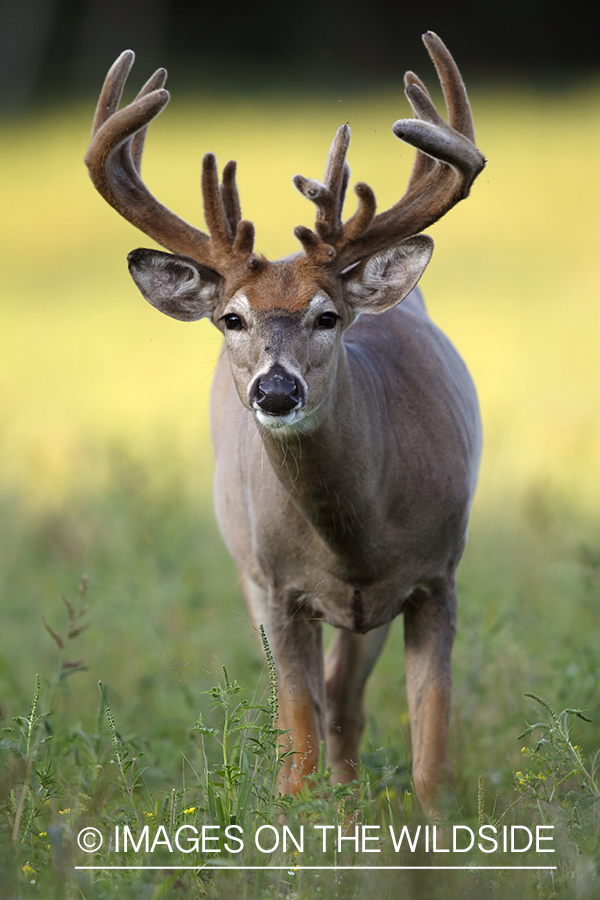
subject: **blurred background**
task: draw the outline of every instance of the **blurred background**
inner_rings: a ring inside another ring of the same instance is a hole
[[[576,2],[566,6],[553,0],[504,0],[491,4],[477,4],[469,0],[425,0],[419,3],[349,0],[344,3],[307,0],[299,6],[268,0],[253,4],[232,0],[225,6],[185,0],[52,0],[3,0],[0,24],[0,70],[3,87],[0,105],[18,109],[56,97],[72,97],[95,88],[109,61],[128,46],[135,49],[143,69],[164,65],[172,69],[172,86],[249,91],[261,86],[324,90],[328,86],[349,85],[359,89],[397,77],[414,44],[414,36],[430,28],[442,34],[468,74],[514,80],[522,76],[539,82],[572,82],[575,77],[596,72],[598,64],[597,37],[589,19],[589,5]]]
[[[503,765],[526,716],[521,692],[534,689],[555,703],[597,709],[600,551],[600,381],[598,373],[600,326],[598,233],[600,116],[600,75],[597,38],[581,4],[505,0],[495,3],[390,2],[213,4],[160,0],[2,0],[0,19],[0,206],[0,593],[0,701],[5,714],[24,712],[36,672],[51,672],[56,649],[39,616],[59,632],[65,615],[60,596],[74,597],[82,573],[89,574],[90,627],[73,653],[86,664],[62,696],[71,717],[95,716],[98,677],[108,684],[115,708],[129,728],[177,741],[197,716],[200,692],[225,662],[237,678],[255,679],[262,665],[211,510],[212,461],[208,431],[208,394],[220,342],[210,323],[179,324],[146,305],[127,275],[127,252],[151,243],[115,214],[93,190],[82,162],[96,100],[105,72],[122,49],[132,47],[138,55],[125,92],[129,100],[157,66],[167,65],[172,101],[150,128],[143,170],[148,187],[168,206],[202,228],[198,175],[203,152],[214,150],[221,164],[236,157],[244,216],[256,222],[257,248],[272,259],[297,250],[293,227],[313,224],[313,209],[290,185],[295,172],[321,179],[329,142],[341,122],[351,123],[351,178],[372,184],[382,210],[397,201],[408,179],[414,152],[393,137],[390,125],[410,111],[401,89],[404,69],[415,69],[438,98],[435,74],[419,35],[429,28],[441,34],[463,71],[473,107],[478,144],[489,160],[470,197],[430,230],[437,247],[422,284],[431,314],[460,349],[478,385],[485,430],[485,450],[469,545],[460,574],[461,616],[456,648],[456,740],[468,733],[461,757],[466,773]],[[400,622],[388,653],[374,678],[367,741],[394,744],[398,723],[406,723]]]

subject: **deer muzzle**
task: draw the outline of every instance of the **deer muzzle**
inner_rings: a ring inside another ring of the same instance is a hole
[[[296,376],[286,370],[279,364],[275,364],[268,371],[257,376],[250,389],[250,400],[253,408],[267,414],[269,416],[285,416],[294,410],[300,409],[305,404],[305,392],[303,384]]]

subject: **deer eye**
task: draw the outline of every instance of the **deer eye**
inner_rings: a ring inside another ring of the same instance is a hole
[[[224,321],[225,327],[228,330],[236,331],[240,331],[245,328],[245,324],[244,320],[240,317],[234,314],[228,314],[222,317],[222,321]]]
[[[315,326],[316,328],[330,330],[335,328],[337,322],[340,317],[336,314],[331,312],[326,312],[321,315],[316,321]]]

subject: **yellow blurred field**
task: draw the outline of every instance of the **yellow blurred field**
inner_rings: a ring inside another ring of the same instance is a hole
[[[65,495],[103,489],[109,448],[126,447],[157,475],[180,466],[198,490],[209,490],[211,469],[206,408],[212,371],[219,351],[219,336],[208,322],[185,325],[168,319],[146,305],[127,275],[125,256],[131,248],[149,243],[95,195],[82,162],[92,109],[59,110],[23,122],[5,123],[0,140],[2,326],[0,332],[0,488],[23,495],[30,504],[53,505]],[[437,249],[422,283],[431,313],[462,351],[479,388],[487,439],[477,505],[532,490],[564,494],[584,508],[597,509],[600,492],[600,381],[598,374],[600,257],[596,248],[600,189],[594,156],[600,139],[600,88],[591,85],[565,94],[471,90],[478,142],[490,162],[468,199],[431,230]],[[201,155],[210,148],[221,163],[236,157],[244,215],[256,223],[258,248],[272,258],[295,251],[294,225],[313,223],[313,208],[290,185],[296,171],[320,179],[330,139],[339,123],[349,120],[353,133],[349,156],[353,180],[366,180],[374,187],[381,209],[393,203],[404,188],[414,153],[392,136],[390,125],[409,110],[399,88],[379,96],[218,101],[175,97],[151,129],[145,152],[144,178],[160,199],[190,221],[202,224],[198,179]]]

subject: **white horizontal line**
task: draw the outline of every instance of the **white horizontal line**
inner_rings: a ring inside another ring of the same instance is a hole
[[[481,865],[449,866],[358,866],[342,865],[319,866],[303,865],[264,866],[238,865],[222,866],[207,864],[206,865],[184,866],[165,865],[161,866],[75,866],[75,870],[167,870],[171,871],[178,870],[202,871],[211,870],[229,870],[233,871],[246,870],[281,870],[291,872],[301,870],[404,870],[423,870],[427,871],[448,870],[556,870],[558,866],[485,866]]]

